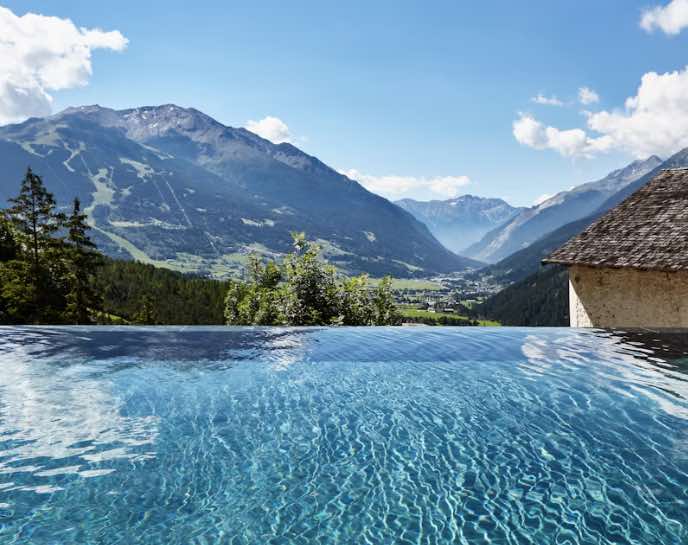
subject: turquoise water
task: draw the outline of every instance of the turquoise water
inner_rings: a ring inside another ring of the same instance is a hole
[[[447,544],[451,543],[540,544],[688,544],[688,335],[540,329],[423,328],[313,329],[133,328],[0,328],[0,543],[25,545],[300,544]]]

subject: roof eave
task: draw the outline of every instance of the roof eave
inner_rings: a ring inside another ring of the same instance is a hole
[[[578,266],[601,269],[627,269],[648,272],[663,272],[667,273],[688,272],[688,268],[682,267],[676,267],[672,268],[668,267],[652,266],[622,265],[603,263],[593,263],[580,261],[551,258],[546,258],[541,261],[542,264],[549,265],[562,265],[567,267],[574,266]]]

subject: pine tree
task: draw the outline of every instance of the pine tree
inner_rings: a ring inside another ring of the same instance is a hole
[[[59,230],[65,219],[64,215],[55,211],[56,205],[53,195],[46,189],[40,176],[34,174],[30,168],[21,184],[20,194],[16,197],[8,200],[14,205],[8,210],[8,214],[18,233],[22,239],[21,243],[29,254],[34,271],[38,271],[40,264],[40,257],[41,251],[54,244],[52,235]]]
[[[152,297],[146,294],[141,299],[139,303],[139,309],[134,318],[134,323],[141,325],[155,325],[157,322],[155,308],[155,303]]]
[[[15,230],[15,235],[20,248],[25,255],[24,260],[29,263],[29,273],[26,279],[26,290],[33,293],[33,304],[26,321],[36,321],[47,315],[43,311],[52,310],[52,303],[58,296],[59,287],[52,284],[51,280],[56,277],[51,273],[55,267],[59,267],[60,259],[52,259],[59,253],[62,240],[56,234],[64,224],[66,217],[62,214],[57,212],[54,197],[45,187],[40,176],[36,175],[29,168],[22,182],[19,195],[9,201],[13,206],[6,212]]]
[[[15,237],[13,228],[10,221],[2,211],[0,211],[0,263],[10,261],[16,259],[19,249]]]
[[[68,233],[66,251],[68,270],[65,318],[68,323],[84,324],[92,322],[91,315],[101,308],[101,299],[94,288],[93,279],[98,269],[102,264],[102,260],[88,234],[90,228],[87,222],[87,215],[81,212],[80,200],[76,197],[73,202],[73,209],[65,224]]]
[[[22,285],[21,274],[16,273],[21,271],[21,264],[16,261],[19,249],[14,236],[14,231],[4,211],[0,211],[0,324],[12,323],[16,314],[21,312],[21,304],[17,304],[16,295],[20,295],[26,298],[26,292],[21,290]]]

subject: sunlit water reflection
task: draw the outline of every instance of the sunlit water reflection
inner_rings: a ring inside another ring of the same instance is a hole
[[[0,544],[128,544],[157,545],[229,543],[463,543],[688,544],[688,335],[544,329],[417,328],[315,329],[133,328],[0,328]]]

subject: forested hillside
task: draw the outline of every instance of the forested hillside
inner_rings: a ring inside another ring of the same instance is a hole
[[[219,325],[224,323],[224,299],[228,286],[228,282],[188,275],[136,262],[117,260],[106,260],[95,278],[95,287],[103,296],[103,314],[101,321],[119,323],[124,322],[150,324]]]
[[[475,307],[472,312],[476,318],[496,320],[503,325],[520,326],[569,326],[568,275],[567,269],[557,266],[546,266],[534,274],[506,288]]]

